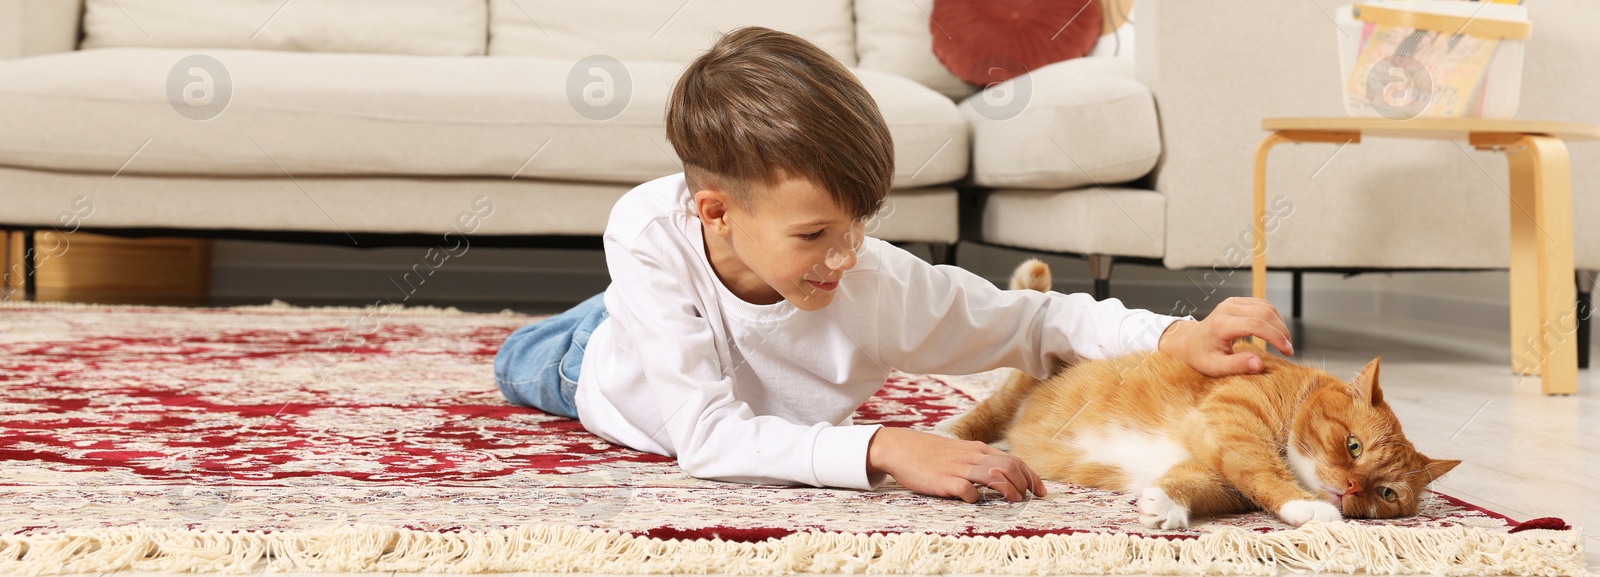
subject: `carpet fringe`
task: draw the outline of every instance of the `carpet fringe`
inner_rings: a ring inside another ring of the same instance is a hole
[[[1412,528],[1344,523],[1313,523],[1296,530],[1260,533],[1225,527],[1195,539],[1168,539],[1121,534],[1089,533],[1035,537],[952,537],[928,534],[889,534],[801,533],[757,543],[710,540],[660,540],[620,533],[551,525],[443,533],[370,525],[348,525],[313,531],[227,532],[127,527],[65,531],[0,537],[0,573],[36,575],[125,571],[247,573],[268,571],[477,573],[522,571],[651,574],[678,573],[757,575],[802,573],[975,574],[1041,575],[1045,574],[1274,575],[1281,571],[1314,573],[1585,576],[1581,531],[1530,530],[1514,534],[1478,528]]]

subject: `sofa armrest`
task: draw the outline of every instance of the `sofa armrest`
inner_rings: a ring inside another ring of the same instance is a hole
[[[83,0],[0,0],[0,59],[8,59],[41,54],[70,51],[78,46]]]

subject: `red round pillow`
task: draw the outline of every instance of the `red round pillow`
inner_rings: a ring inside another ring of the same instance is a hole
[[[954,75],[971,84],[982,86],[1004,81],[1045,65],[1086,55],[1095,46],[1102,30],[1102,11],[1099,0],[934,0],[930,21],[933,53]]]

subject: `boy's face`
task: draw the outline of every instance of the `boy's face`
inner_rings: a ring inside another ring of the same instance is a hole
[[[785,299],[806,312],[822,309],[830,303],[843,273],[855,266],[857,252],[862,245],[865,221],[854,219],[836,205],[827,193],[807,179],[786,177],[769,188],[757,186],[752,192],[755,199],[748,208],[724,201],[721,210],[701,204],[702,221],[716,238],[707,238],[707,248],[717,273],[734,293],[747,301],[761,304]]]

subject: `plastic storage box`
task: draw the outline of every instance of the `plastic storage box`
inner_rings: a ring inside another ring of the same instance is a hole
[[[1344,107],[1350,116],[1382,116],[1400,120],[1419,117],[1511,118],[1518,108],[1525,41],[1532,33],[1525,6],[1501,2],[1449,0],[1401,0],[1385,2],[1369,2],[1348,6],[1337,13]]]

